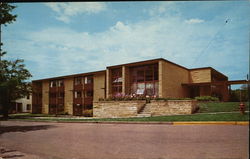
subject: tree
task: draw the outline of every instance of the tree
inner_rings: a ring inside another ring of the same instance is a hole
[[[24,97],[24,96],[29,94],[31,88],[29,82],[27,81],[31,76],[30,72],[26,69],[24,63],[23,65],[24,60],[20,59],[13,60],[13,61],[9,60],[5,60],[1,58],[7,53],[2,51],[2,49],[0,49],[0,100],[0,107],[2,108],[2,112],[3,116],[7,119],[9,110],[11,107],[11,102],[15,101],[16,99]],[[6,3],[1,3],[0,5],[1,13],[0,11],[1,17],[1,25],[8,26],[5,24],[9,24],[16,20],[17,15],[13,15],[9,13],[16,7],[10,5]],[[1,42],[1,46],[3,45]]]
[[[15,8],[17,7],[10,5],[7,3],[0,3],[0,12],[1,22],[0,20],[1,25],[5,25],[6,26],[14,21],[16,21],[16,19],[17,15],[13,15],[9,13]]]

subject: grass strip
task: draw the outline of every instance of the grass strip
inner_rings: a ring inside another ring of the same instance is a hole
[[[222,113],[216,114],[202,114],[184,115],[164,116],[147,117],[137,118],[99,118],[87,119],[67,118],[49,118],[51,117],[45,118],[47,117],[41,118],[13,118],[10,120],[19,120],[38,121],[53,121],[76,122],[86,122],[84,121],[91,122],[115,121],[117,122],[122,121],[131,122],[129,121],[136,122],[165,122],[184,121],[249,121],[249,112],[243,115],[239,113],[226,113],[220,114]]]

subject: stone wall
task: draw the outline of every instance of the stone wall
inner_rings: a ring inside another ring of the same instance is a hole
[[[104,101],[94,102],[93,105],[93,117],[106,118],[126,117],[132,117],[137,116],[138,111],[140,110],[142,106],[147,102],[143,100],[138,101],[134,100],[136,101]]]
[[[191,114],[196,110],[197,106],[197,101],[193,100],[170,100],[166,101],[162,100],[150,100],[152,101],[145,106],[148,106],[152,116],[165,115],[169,115],[186,114]]]

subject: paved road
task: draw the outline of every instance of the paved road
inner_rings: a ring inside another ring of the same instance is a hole
[[[89,159],[139,159],[143,158],[148,159],[196,159],[248,159],[249,136],[248,133],[249,129],[248,126],[234,125],[176,125],[132,124],[98,124],[76,123],[55,123],[33,122],[7,121],[1,122],[0,133],[0,146],[10,151],[22,152],[22,155],[16,155],[13,159],[21,158],[30,159],[80,159],[88,158]],[[2,153],[3,156],[9,153]]]

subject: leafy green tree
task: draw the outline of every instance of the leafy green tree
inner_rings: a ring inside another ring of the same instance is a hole
[[[31,76],[30,72],[26,69],[24,63],[23,65],[24,60],[20,59],[14,60],[13,61],[1,59],[7,53],[1,50],[0,48],[0,108],[3,110],[1,111],[3,115],[7,120],[9,110],[11,107],[11,102],[15,101],[16,99],[24,97],[24,96],[29,94],[31,88],[29,82],[27,81]],[[1,28],[3,24],[5,26],[6,26],[16,20],[17,15],[12,15],[10,12],[16,7],[6,3],[0,3],[0,7],[1,13],[0,11],[1,19]],[[2,42],[0,45],[3,46]]]

